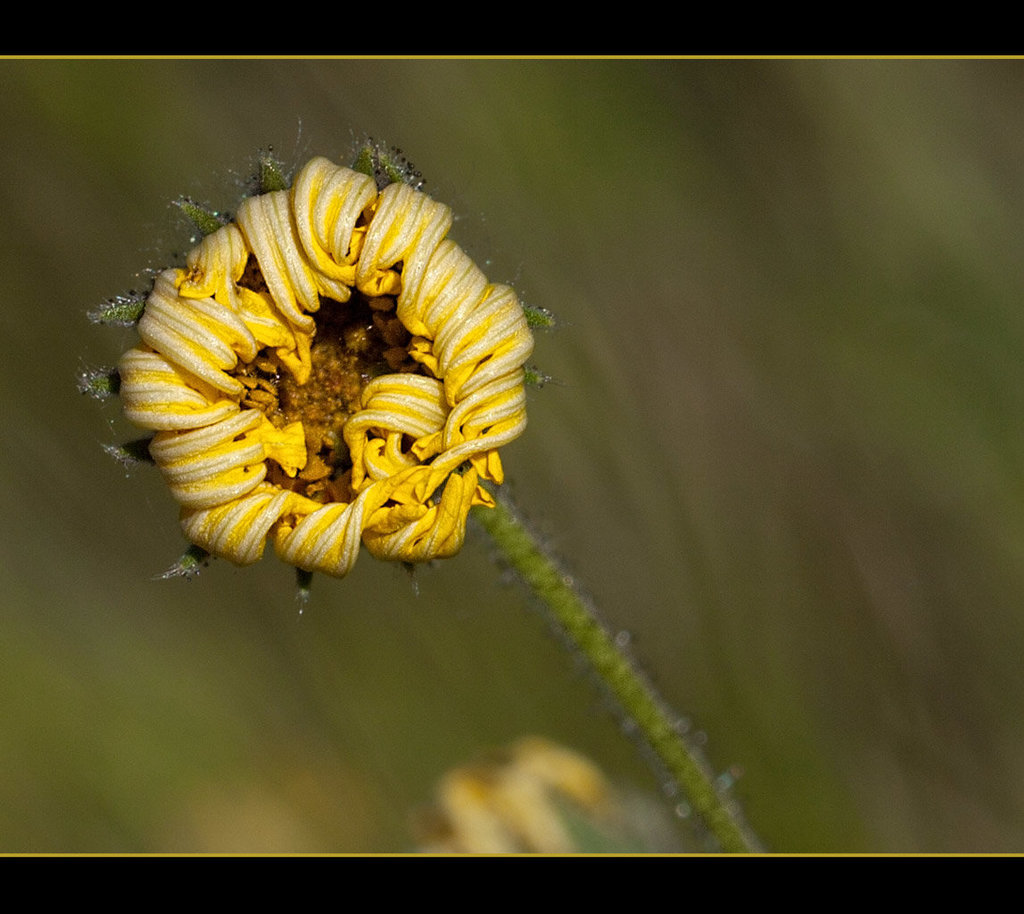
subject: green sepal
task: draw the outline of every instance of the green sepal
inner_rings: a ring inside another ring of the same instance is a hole
[[[281,190],[286,190],[289,186],[289,182],[283,170],[281,162],[273,154],[272,149],[260,152],[258,160],[258,168],[257,183],[260,195]]]
[[[223,216],[215,211],[207,209],[188,197],[183,196],[172,202],[184,213],[200,232],[204,236],[210,235],[224,225],[226,220]]]
[[[524,381],[526,385],[537,388],[543,388],[546,384],[551,383],[554,379],[550,376],[535,366],[524,366]]]
[[[363,146],[351,166],[353,170],[372,177],[375,175],[376,168],[375,163],[375,152],[373,147],[368,144]]]
[[[553,329],[557,324],[556,318],[550,310],[541,307],[523,304],[522,306],[527,321],[527,325],[532,329]]]
[[[106,400],[118,395],[121,381],[118,369],[112,368],[86,369],[79,373],[78,386],[79,391],[98,400]]]
[[[152,440],[152,436],[146,438],[142,438],[116,445],[112,444],[103,446],[104,452],[127,468],[143,463],[154,463],[153,459],[149,451],[149,445]]]
[[[392,183],[405,183],[417,190],[421,189],[424,183],[422,175],[406,157],[400,148],[377,143],[369,137],[352,164],[352,169],[375,178],[379,192]]]
[[[296,568],[296,598],[299,605],[299,613],[301,614],[309,603],[311,594],[311,587],[314,573],[300,568]]]
[[[165,572],[156,576],[157,580],[165,580],[180,577],[190,580],[197,575],[208,563],[210,555],[207,551],[198,546],[193,544],[189,548],[174,565]]]
[[[103,304],[88,313],[88,317],[93,323],[109,325],[130,327],[138,323],[145,309],[146,300],[144,295],[133,290],[124,295],[119,295],[109,299]]]

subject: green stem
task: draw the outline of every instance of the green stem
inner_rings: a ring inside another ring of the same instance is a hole
[[[495,509],[473,508],[474,517],[488,532],[508,562],[550,610],[573,644],[582,652],[673,777],[692,808],[703,820],[723,850],[732,853],[748,853],[760,850],[756,840],[715,788],[712,774],[673,726],[671,717],[641,673],[622,652],[574,587],[572,580],[543,551],[509,506],[499,500]]]

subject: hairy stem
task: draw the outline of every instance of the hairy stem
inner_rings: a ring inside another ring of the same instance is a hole
[[[488,532],[506,560],[549,609],[570,640],[589,661],[601,679],[671,774],[690,806],[701,818],[724,852],[735,853],[759,851],[757,840],[715,788],[712,774],[673,725],[673,719],[645,678],[618,646],[577,591],[572,581],[541,548],[510,507],[499,499],[496,509],[473,508],[475,518]]]

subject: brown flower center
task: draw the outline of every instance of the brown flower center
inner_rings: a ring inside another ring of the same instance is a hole
[[[351,459],[342,434],[347,419],[361,408],[361,393],[366,382],[384,373],[423,372],[423,367],[409,356],[410,334],[395,314],[396,301],[393,296],[368,297],[354,289],[350,300],[343,303],[321,297],[319,310],[314,315],[316,328],[310,351],[311,375],[303,385],[285,368],[273,350],[264,347],[250,363],[240,362],[231,373],[247,388],[241,402],[242,407],[260,409],[278,429],[301,420],[306,440],[307,463],[293,479],[271,460],[266,481],[318,501],[351,501],[354,497],[350,487]],[[260,293],[268,290],[255,259],[251,256],[239,285]]]

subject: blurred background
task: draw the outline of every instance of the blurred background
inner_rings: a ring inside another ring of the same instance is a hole
[[[418,847],[412,823],[445,771],[526,736],[541,736],[580,753],[667,823],[649,850],[702,849],[689,817],[528,594],[504,573],[479,530],[457,558],[408,572],[363,556],[348,580],[318,579],[301,615],[292,572],[271,553],[248,570],[215,561],[194,580],[155,580],[184,550],[175,506],[153,468],[124,469],[101,446],[138,436],[117,411],[77,393],[80,370],[114,363],[136,334],[89,324],[86,311],[134,287],[189,249],[190,228],[168,202],[183,194],[228,212],[238,204],[258,151],[270,147],[292,168],[319,153],[346,164],[365,134],[399,145],[458,216],[451,234],[489,273],[559,317],[560,330],[539,334],[534,362],[556,380],[530,394],[530,429],[503,453],[511,496],[681,716],[768,849],[783,852],[1024,850],[1024,358],[1024,61],[37,61],[1,60],[0,65],[0,321],[7,344],[1,368],[0,504],[6,527],[0,573],[0,852],[402,852]]]

